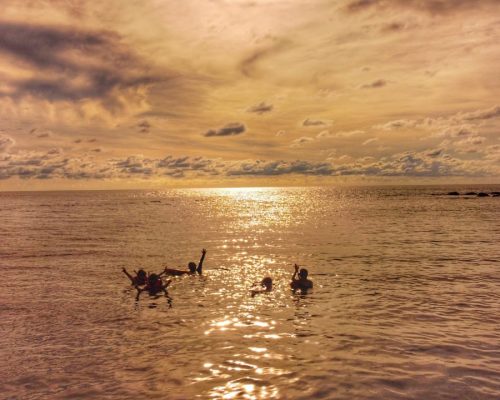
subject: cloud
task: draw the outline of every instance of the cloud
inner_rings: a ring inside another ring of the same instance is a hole
[[[467,121],[471,121],[484,120],[500,117],[500,107],[498,105],[487,109],[477,110],[472,112],[462,113],[457,115],[457,118]]]
[[[335,133],[335,137],[340,138],[344,138],[362,135],[365,134],[365,131],[359,130],[353,130],[349,131],[340,131]]]
[[[335,137],[335,134],[333,134],[329,131],[328,130],[324,130],[320,132],[316,135],[317,140],[318,139],[325,139],[333,137]]]
[[[388,23],[385,24],[384,23],[380,29],[381,32],[385,33],[389,33],[400,32],[408,28],[408,24],[403,22],[396,21]]]
[[[268,58],[285,50],[290,47],[290,40],[274,37],[269,38],[270,43],[263,47],[254,50],[241,61],[239,68],[241,72],[244,76],[249,78],[253,78],[257,76],[257,64],[263,60],[263,59]]]
[[[498,6],[497,0],[456,0],[452,1],[446,0],[349,0],[345,6],[345,9],[350,12],[360,12],[368,10],[372,8],[377,8],[381,10],[390,10],[394,8],[402,8],[413,9],[433,14],[444,14],[456,12],[462,10],[485,7],[483,8]]]
[[[142,133],[146,134],[150,132],[151,124],[146,120],[144,120],[137,124],[138,129],[139,127],[139,132]]]
[[[380,129],[387,131],[412,128],[433,131],[432,135],[436,137],[461,137],[477,135],[481,122],[493,119],[500,117],[500,106],[494,106],[489,108],[457,113],[447,116],[430,117],[414,119],[401,119],[389,121],[383,124],[375,125],[372,128]]]
[[[481,160],[463,160],[450,156],[441,149],[431,149],[418,152],[397,153],[389,157],[377,160],[373,157],[365,157],[358,159],[344,156],[337,158],[337,165],[331,158],[323,162],[316,162],[301,160],[290,161],[280,160],[250,160],[226,161],[201,157],[177,156],[167,156],[163,158],[150,158],[139,155],[105,160],[96,160],[92,154],[68,157],[61,149],[53,149],[47,152],[32,152],[24,151],[11,154],[7,153],[0,156],[0,180],[15,177],[22,179],[69,179],[74,180],[133,179],[169,178],[214,177],[250,177],[296,175],[319,176],[389,176],[412,177],[473,176],[490,176],[500,174],[500,169],[497,162],[500,157],[500,146],[494,145],[485,148],[485,158]]]
[[[333,168],[331,164],[327,162],[320,162],[318,163],[298,160],[289,162],[290,161],[268,161],[256,160],[258,161],[243,162],[228,169],[227,176],[275,176],[296,174],[303,175],[316,175],[318,176],[333,175]]]
[[[2,134],[0,134],[0,152],[6,151],[7,150],[15,144],[15,140],[10,137]]]
[[[294,148],[299,147],[300,147],[303,145],[314,141],[314,138],[305,136],[294,140],[291,142],[290,147]]]
[[[426,152],[425,155],[432,158],[437,157],[443,154],[443,149],[439,148],[441,149],[433,149]]]
[[[247,109],[247,112],[259,114],[259,115],[270,112],[273,110],[273,105],[271,104],[267,104],[264,102],[260,102],[262,103],[253,106]]]
[[[36,128],[32,128],[29,133],[34,136],[38,138],[47,138],[52,136],[53,134],[52,132],[48,130],[38,131],[38,129]]]
[[[325,126],[331,124],[332,121],[328,121],[313,119],[307,118],[302,122],[302,126],[309,127]]]
[[[7,86],[0,92],[0,96],[18,99],[28,96],[54,102],[62,101],[77,102],[84,100],[97,99],[110,108],[120,108],[124,100],[120,98],[119,93],[124,91],[130,96],[151,84],[165,79],[149,72],[143,61],[131,49],[124,45],[121,36],[114,32],[103,30],[86,30],[68,26],[40,25],[17,22],[0,22],[0,54],[11,67],[25,73],[6,76]]]
[[[378,79],[370,83],[361,85],[360,88],[363,89],[373,89],[380,88],[386,86],[388,82],[386,80],[382,79]]]
[[[417,122],[417,121],[413,120],[409,120],[399,119],[401,120],[396,120],[390,121],[384,124],[378,125],[373,126],[377,128],[387,131],[403,128],[408,128],[415,127]]]
[[[435,136],[440,137],[446,137],[457,138],[471,136],[476,135],[478,131],[477,127],[471,125],[465,124],[459,124],[461,125],[449,126],[445,127],[437,132],[436,132]]]
[[[245,132],[246,128],[244,124],[236,122],[232,123],[229,123],[224,126],[223,127],[216,130],[211,129],[205,133],[204,134],[205,137],[224,136],[232,136],[241,134]]]

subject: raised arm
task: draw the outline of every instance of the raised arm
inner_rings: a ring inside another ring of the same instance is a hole
[[[299,267],[296,263],[294,266],[294,269],[295,267],[294,272],[292,276],[292,281],[298,280],[296,278],[296,276],[299,270]]]
[[[134,283],[134,279],[128,272],[125,268],[122,268],[123,273],[130,279],[132,283]]]
[[[206,253],[206,249],[202,249],[202,255],[199,262],[197,269],[198,274],[202,275],[202,270],[203,262],[205,258]]]

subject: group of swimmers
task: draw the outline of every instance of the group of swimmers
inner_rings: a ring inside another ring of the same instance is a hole
[[[135,272],[135,276],[131,275],[124,267],[122,270],[126,276],[130,279],[131,283],[137,290],[137,300],[142,292],[147,292],[153,296],[162,292],[167,296],[167,289],[172,280],[163,281],[162,277],[166,276],[201,275],[204,261],[206,254],[206,249],[202,249],[202,254],[198,264],[189,261],[187,270],[176,269],[165,267],[161,273],[154,273],[148,274],[143,268]],[[308,277],[308,271],[304,268],[299,269],[299,265],[295,264],[294,271],[290,285],[294,293],[298,290],[304,293],[313,288],[313,282]],[[273,288],[273,281],[271,277],[266,277],[257,285],[251,291],[252,297],[258,294],[271,292]]]
[[[182,270],[165,267],[163,271],[157,274],[155,273],[147,274],[143,268],[133,272],[135,272],[135,276],[131,275],[125,268],[122,268],[123,273],[130,279],[131,283],[137,290],[137,299],[139,299],[140,294],[143,292],[147,292],[153,296],[162,292],[167,294],[167,289],[171,282],[171,279],[164,282],[162,278],[164,275],[169,276],[176,276],[202,274],[203,263],[206,255],[206,249],[202,249],[202,254],[198,264],[192,261],[188,263],[188,270]]]

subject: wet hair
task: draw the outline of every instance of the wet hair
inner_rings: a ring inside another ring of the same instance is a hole
[[[148,283],[153,284],[154,284],[158,281],[159,277],[158,275],[153,273],[153,274],[150,275],[148,279]]]
[[[265,288],[270,290],[272,287],[272,278],[268,277],[266,277],[261,281],[261,285],[267,287]]]
[[[145,277],[146,275],[146,271],[143,269],[139,269],[137,272],[137,276],[141,277]]]
[[[306,279],[308,275],[308,273],[307,269],[303,268],[301,269],[300,270],[298,274],[300,277],[301,278]]]
[[[195,272],[197,267],[196,263],[191,261],[191,262],[188,263],[188,267],[190,271],[191,272]]]

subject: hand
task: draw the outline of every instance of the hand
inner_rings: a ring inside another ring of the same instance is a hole
[[[206,249],[202,249],[202,253],[203,255],[206,254],[207,250]]]
[[[124,266],[122,269],[122,270],[125,274],[127,272]]]
[[[294,266],[296,272],[298,272],[299,268],[299,267],[296,263]]]

